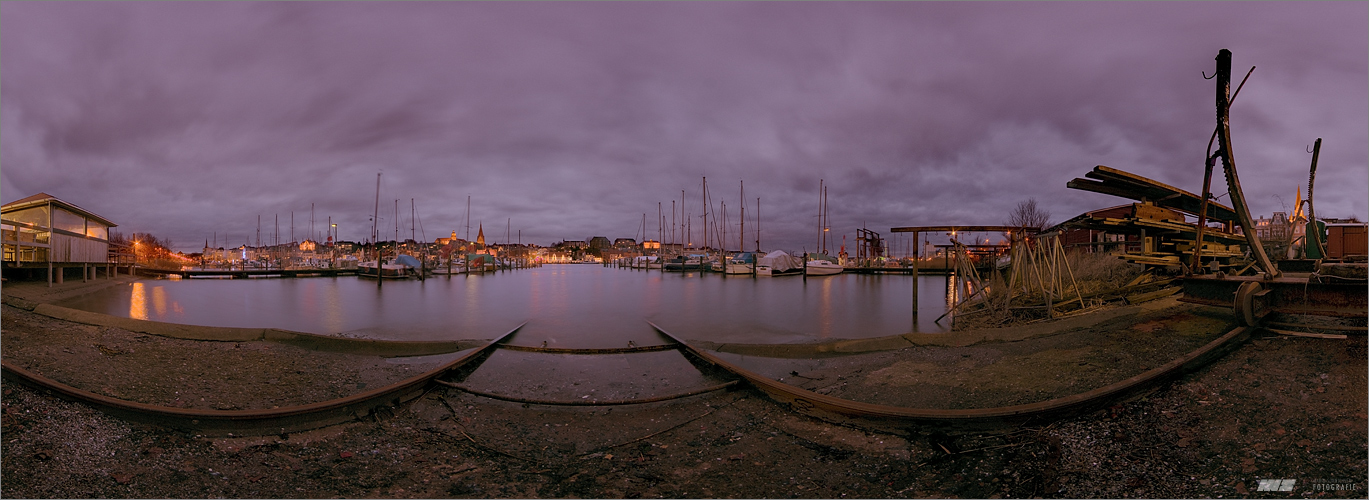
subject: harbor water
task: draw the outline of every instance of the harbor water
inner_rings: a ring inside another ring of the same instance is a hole
[[[819,278],[728,276],[710,273],[677,273],[567,264],[484,274],[441,276],[420,280],[378,282],[354,277],[274,279],[145,279],[63,301],[61,306],[124,317],[192,325],[280,329],[328,335],[395,340],[445,340],[493,338],[526,321],[526,326],[510,339],[510,344],[570,348],[605,348],[666,343],[646,322],[650,321],[683,338],[728,343],[795,343],[888,336],[913,332],[912,276],[843,274]],[[918,277],[919,303],[916,332],[945,332],[950,321],[933,322],[947,310],[948,278],[943,276]]]

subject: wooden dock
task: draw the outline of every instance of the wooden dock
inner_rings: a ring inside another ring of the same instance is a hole
[[[238,279],[261,278],[331,277],[357,275],[357,269],[277,269],[263,270],[259,269],[247,270],[172,270],[145,268],[138,268],[137,272],[143,275],[166,276],[177,276],[184,279],[199,278],[225,278]]]

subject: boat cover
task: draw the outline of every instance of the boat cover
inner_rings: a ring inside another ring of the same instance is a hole
[[[785,252],[780,250],[776,250],[759,259],[758,265],[764,266],[768,266],[774,271],[780,272],[803,267],[803,263],[801,259],[790,255]]]
[[[413,268],[420,268],[421,264],[416,258],[409,255],[400,255],[395,258],[393,263],[398,264],[404,265]]]

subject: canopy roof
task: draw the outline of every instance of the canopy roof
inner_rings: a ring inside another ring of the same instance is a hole
[[[84,209],[74,204],[67,202],[45,193],[40,193],[0,206],[0,213],[6,213],[43,205],[51,204],[82,216],[108,227],[118,227],[115,223],[99,215]]]

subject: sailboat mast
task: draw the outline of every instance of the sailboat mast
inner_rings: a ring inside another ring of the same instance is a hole
[[[721,202],[722,212],[722,219],[720,231],[718,235],[718,240],[720,243],[720,252],[726,254],[726,240],[727,216],[725,200]]]
[[[706,176],[704,176],[701,197],[703,208],[703,217],[704,239],[705,239],[703,247],[706,253],[708,246],[708,225],[707,221],[708,209],[707,197]]]
[[[740,194],[741,206],[740,218],[741,222],[739,230],[739,252],[744,252],[744,234],[745,210],[744,181],[739,181],[741,190]]]
[[[831,215],[827,211],[827,186],[823,186],[823,255],[827,255],[827,239],[828,241],[827,233],[830,233],[832,228],[832,221],[828,221]]]
[[[757,199],[757,212],[756,219],[757,217],[756,240],[756,252],[760,254],[760,196]]]
[[[823,190],[823,180],[820,178],[819,202],[818,213],[817,217],[819,234],[819,241],[815,248],[821,252],[823,238],[822,229],[822,202],[823,198],[822,194]]]
[[[375,205],[373,217],[373,226],[371,236],[371,243],[373,252],[378,263],[379,259],[378,254],[378,231],[378,200],[380,185],[381,173],[377,173],[377,179]]]
[[[415,203],[413,198],[411,198],[411,240],[416,241],[415,224],[416,226],[416,214]]]

